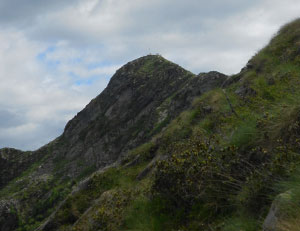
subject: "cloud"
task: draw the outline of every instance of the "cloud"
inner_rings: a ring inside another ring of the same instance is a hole
[[[104,74],[111,75],[112,70],[106,67],[102,71],[97,69],[80,71],[80,67],[73,66],[70,64],[62,64],[64,67],[54,67],[48,64],[54,59],[47,57],[56,50],[47,46],[27,40],[23,33],[13,31],[0,31],[0,79],[1,83],[0,88],[0,147],[9,146],[25,149],[35,149],[53,139],[62,132],[66,121],[70,119],[89,102],[91,98],[96,96],[98,92],[104,89],[108,79],[100,79]],[[77,86],[72,78],[66,74],[71,70],[77,72],[83,77],[87,79],[92,75],[96,84],[93,88],[92,92],[84,86]]]
[[[50,12],[65,8],[67,6],[72,4],[76,4],[79,2],[76,0],[58,0],[44,1],[28,0],[24,1],[14,0],[4,0],[0,2],[0,20],[1,24],[8,26],[17,27],[29,26],[41,16]]]
[[[20,113],[7,110],[8,109],[0,109],[0,126],[1,128],[5,128],[14,127],[19,125],[23,123],[24,122],[22,116],[21,118]]]
[[[60,0],[44,1],[28,0],[24,1],[10,0],[1,0],[0,6],[0,147],[9,146],[25,149],[34,149],[50,141],[61,133],[66,122],[85,106],[89,101],[103,90],[116,69],[131,60],[150,53],[159,53],[195,73],[214,70],[230,74],[238,72],[245,64],[249,58],[262,48],[276,32],[281,25],[297,17],[300,11],[300,2],[296,0],[226,0],[222,1],[216,0],[205,1],[201,0],[154,0],[150,1],[142,0]]]

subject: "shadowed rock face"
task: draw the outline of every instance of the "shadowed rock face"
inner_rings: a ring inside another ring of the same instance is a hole
[[[24,171],[34,162],[37,160],[35,155],[32,154],[32,152],[23,152],[19,150],[7,148],[3,148],[5,149],[0,149],[0,189],[8,183],[9,181],[18,176]]]
[[[194,77],[193,74],[170,62],[159,56],[146,56],[131,62],[119,69],[112,78],[106,89],[97,97],[93,100],[66,125],[65,130],[59,141],[65,144],[60,148],[54,148],[57,158],[63,158],[69,160],[67,169],[71,177],[77,175],[82,170],[74,163],[79,160],[84,162],[84,166],[88,166],[95,165],[95,169],[108,165],[115,161],[128,150],[142,143],[150,137],[148,133],[152,130],[154,125],[158,119],[156,108],[169,97],[181,88],[186,81]]]
[[[72,149],[66,153],[66,158],[73,158],[79,155],[84,155],[88,161],[94,162],[99,167],[106,165],[117,159],[125,151],[133,147],[147,139],[147,131],[151,130],[157,119],[156,111],[155,110],[163,101],[181,88],[186,81],[194,76],[177,65],[171,63],[159,56],[147,56],[129,63],[117,71],[111,80],[106,89],[72,120],[67,125],[64,132],[63,137],[71,143]]]
[[[81,169],[74,163],[79,160],[85,162],[84,166],[90,166],[95,165],[95,168],[101,168],[116,161],[119,157],[124,155],[127,151],[137,146],[150,139],[153,134],[153,129],[156,124],[167,118],[169,120],[176,117],[182,110],[188,108],[194,97],[213,88],[220,86],[226,78],[226,76],[216,72],[196,76],[177,65],[166,60],[160,56],[153,55],[149,55],[128,63],[117,71],[104,91],[97,97],[93,100],[66,125],[65,130],[60,140],[64,144],[63,148],[54,148],[58,156],[69,160],[67,170],[71,177],[78,175],[82,169]],[[159,110],[168,98],[171,103],[162,116]]]
[[[0,200],[0,225],[1,231],[9,231],[13,230],[18,227],[17,226],[18,222],[18,218],[15,211],[17,211],[13,202],[9,201]]]

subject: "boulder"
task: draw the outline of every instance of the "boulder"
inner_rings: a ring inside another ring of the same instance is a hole
[[[268,214],[263,224],[263,231],[279,231],[281,222],[282,221],[286,218],[286,213],[287,215],[286,209],[290,206],[292,202],[291,194],[290,190],[286,192],[278,195],[273,202],[270,209]]]

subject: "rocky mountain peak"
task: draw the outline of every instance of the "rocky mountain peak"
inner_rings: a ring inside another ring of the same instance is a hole
[[[21,188],[26,186],[28,178],[32,186],[47,183],[56,184],[60,182],[69,182],[70,186],[74,181],[88,176],[94,172],[112,164],[117,165],[121,163],[122,158],[127,156],[130,151],[142,144],[151,140],[154,136],[159,134],[168,124],[182,112],[191,107],[194,98],[210,90],[221,86],[227,76],[217,72],[203,73],[199,75],[195,75],[176,64],[169,61],[158,55],[148,55],[132,61],[120,68],[112,77],[107,87],[67,124],[62,135],[47,145],[34,152],[23,152],[11,149],[0,150],[0,164],[1,170],[0,187],[10,187],[9,182],[19,178],[26,170],[28,175],[24,176],[25,181],[21,180],[16,183]],[[4,205],[14,207],[14,203],[6,200]],[[0,213],[5,214],[7,210],[3,209]]]
[[[206,91],[219,86],[224,82],[226,76],[216,72],[212,72],[201,76],[197,76],[186,70],[178,65],[171,62],[159,55],[148,55],[132,61],[120,68],[112,77],[108,85],[99,96],[94,99],[66,125],[65,130],[61,138],[67,146],[56,152],[64,158],[75,160],[79,158],[83,158],[85,162],[85,166],[95,165],[96,168],[112,163],[131,149],[150,139],[155,133],[155,127],[160,126],[159,123],[167,124],[171,119],[176,117],[182,110],[189,107],[194,97],[201,94]],[[73,175],[81,172],[80,168],[68,166],[68,169],[74,169]]]
[[[88,104],[85,109],[79,112],[77,116],[67,124],[64,135],[68,136],[73,135],[71,131],[75,131],[74,128],[79,121],[81,122],[89,122],[94,120],[101,114],[110,117],[117,117],[122,120],[130,109],[133,113],[137,113],[150,103],[156,101],[161,101],[169,96],[170,92],[178,90],[182,83],[195,75],[185,70],[179,66],[169,61],[158,55],[148,55],[143,57],[142,57],[128,63],[116,71],[105,90],[97,97]]]
[[[107,88],[114,88],[122,86],[140,87],[148,82],[159,81],[165,81],[170,82],[175,81],[175,82],[183,78],[182,74],[183,75],[189,74],[191,77],[193,74],[187,71],[178,65],[171,62],[159,55],[147,55],[129,62],[119,69],[111,79],[110,83],[108,84]]]
[[[194,74],[171,62],[158,55],[148,55],[132,61],[120,68],[112,77],[107,87],[66,125],[63,135],[58,141],[63,139],[66,145],[62,148],[56,151],[60,157],[75,160],[84,156],[85,166],[95,165],[96,169],[113,162],[120,156],[128,150],[140,144],[151,137],[153,128],[159,119],[159,114],[156,109],[168,98],[181,89],[184,85],[188,81],[196,77]],[[76,167],[74,171],[78,172],[81,170]],[[67,169],[73,169],[71,166]]]
[[[189,108],[194,98],[211,89],[221,86],[227,76],[217,72],[203,73],[197,76],[186,70],[178,65],[171,62],[159,55],[148,55],[127,63],[113,75],[107,87],[81,111],[71,120],[67,124],[62,135],[52,142],[36,151],[25,154],[21,152],[14,152],[18,154],[10,157],[18,160],[20,155],[26,156],[27,162],[21,160],[19,165],[13,165],[22,171],[9,168],[13,171],[5,173],[8,180],[17,176],[31,164],[37,158],[42,160],[35,174],[37,175],[52,174],[69,178],[77,177],[84,172],[90,172],[113,163],[130,150],[145,142],[161,130],[157,129],[165,126],[185,109]],[[3,159],[3,170],[11,162],[15,164],[16,160],[10,161]],[[3,185],[8,183],[3,181]]]

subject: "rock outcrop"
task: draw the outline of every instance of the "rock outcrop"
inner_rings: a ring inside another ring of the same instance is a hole
[[[19,150],[8,148],[3,148],[5,149],[0,149],[0,189],[6,185],[9,181],[17,177],[23,172],[33,163],[37,160],[35,154],[34,156],[32,152],[23,152]]]
[[[16,227],[17,229],[18,223],[18,219],[16,211],[15,203],[13,201],[1,200],[0,201],[0,230],[3,231],[8,231],[15,230]]]
[[[291,196],[291,192],[288,191],[286,192],[278,195],[273,202],[270,209],[268,214],[263,224],[263,231],[280,231],[281,229],[281,222],[285,219],[287,214],[287,210],[292,204]]]
[[[190,107],[194,97],[198,96],[207,91],[220,86],[226,80],[227,76],[217,72],[204,73],[197,76],[172,63],[160,56],[156,55],[149,55],[128,63],[117,71],[104,91],[94,99],[66,125],[64,132],[51,147],[51,161],[54,162],[62,159],[67,162],[65,167],[58,171],[62,174],[64,170],[64,174],[71,178],[78,176],[86,167],[94,168],[95,170],[111,164],[126,154],[128,150],[134,148],[150,139],[155,133],[154,126],[162,122],[166,124],[178,115],[182,111]],[[42,165],[42,169],[51,169],[55,164],[49,165],[49,161],[47,161],[48,167]],[[79,166],[78,161],[82,162]]]

